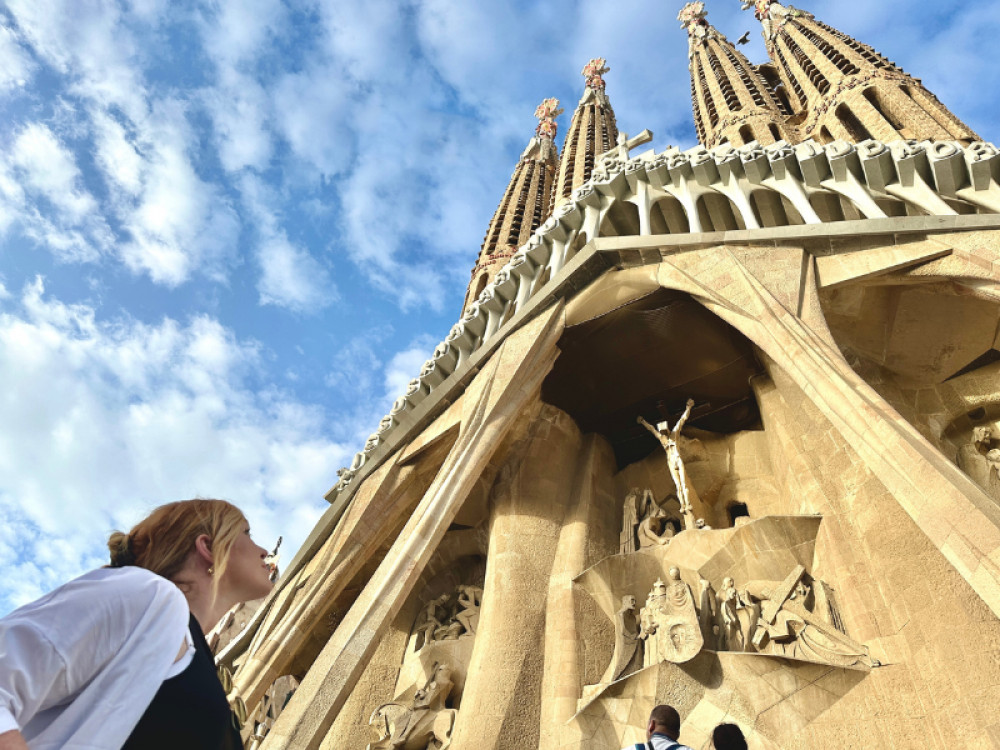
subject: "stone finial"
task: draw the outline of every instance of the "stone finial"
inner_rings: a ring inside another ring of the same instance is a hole
[[[536,129],[536,136],[543,138],[554,139],[557,133],[558,128],[555,118],[564,113],[564,109],[559,107],[559,100],[556,98],[546,98],[536,109],[534,115],[540,122]]]
[[[690,33],[694,32],[695,27],[699,26],[704,24],[707,13],[704,2],[699,1],[695,2],[690,2],[685,5],[678,14],[677,18],[681,23],[681,27]]]
[[[741,5],[741,9],[746,10],[752,8],[757,19],[762,21],[770,18],[770,8],[774,0],[742,0]]]
[[[580,73],[586,78],[586,86],[589,88],[602,91],[605,89],[605,83],[602,76],[610,71],[605,58],[592,58],[584,67]]]

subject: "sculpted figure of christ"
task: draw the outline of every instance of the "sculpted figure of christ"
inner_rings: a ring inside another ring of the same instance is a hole
[[[646,428],[660,443],[666,452],[668,467],[672,478],[675,484],[680,504],[680,509],[685,521],[685,528],[694,528],[694,520],[689,498],[685,469],[680,455],[678,443],[682,429],[689,417],[694,405],[693,399],[688,399],[685,410],[673,428],[668,431],[661,431],[649,423],[641,416],[637,417],[637,422]],[[666,425],[669,429],[669,421]]]

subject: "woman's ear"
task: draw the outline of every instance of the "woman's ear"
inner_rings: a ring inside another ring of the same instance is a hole
[[[210,536],[206,534],[202,534],[195,538],[195,553],[211,567],[214,562],[214,557],[212,551],[212,540]]]

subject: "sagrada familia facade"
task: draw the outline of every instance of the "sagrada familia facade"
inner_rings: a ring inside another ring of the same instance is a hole
[[[274,750],[610,749],[643,740],[650,708],[668,702],[683,716],[681,742],[703,749],[716,723],[736,722],[753,748],[983,748],[1000,746],[1000,324],[1000,151],[970,130],[916,79],[870,47],[794,7],[758,0],[745,5],[762,23],[769,61],[757,66],[708,21],[703,2],[688,3],[678,17],[688,35],[694,117],[700,145],[689,150],[641,151],[652,136],[619,131],[599,57],[586,64],[583,94],[557,149],[558,101],[546,100],[537,109],[538,124],[488,227],[459,320],[327,495],[328,510],[269,598],[222,634],[220,660],[235,669],[233,694],[248,706],[246,747]]]

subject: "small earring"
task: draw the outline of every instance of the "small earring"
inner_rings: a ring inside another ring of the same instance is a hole
[[[215,571],[214,568],[214,566],[210,566],[207,571],[209,575],[209,576],[213,576]]]

